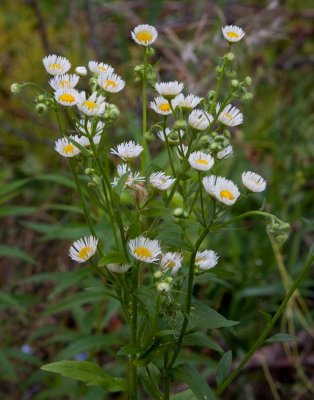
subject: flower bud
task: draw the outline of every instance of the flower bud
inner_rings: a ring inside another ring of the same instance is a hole
[[[113,122],[119,118],[120,114],[120,112],[117,106],[113,104],[107,104],[103,116],[105,120],[109,122]]]
[[[215,142],[220,143],[222,143],[224,141],[225,137],[222,135],[217,135],[215,138]]]
[[[209,135],[205,135],[201,137],[198,143],[199,148],[202,148],[207,145],[211,143],[212,141],[211,137]]]
[[[146,55],[147,53],[148,57],[153,56],[155,55],[155,51],[154,48],[150,47],[147,47],[146,50]]]
[[[178,130],[185,129],[187,125],[186,121],[184,120],[178,120],[174,123],[173,128],[174,130]]]
[[[223,147],[227,147],[230,143],[230,141],[229,140],[225,138],[222,144],[223,144]]]
[[[157,280],[161,278],[163,274],[162,273],[161,271],[156,271],[154,274],[154,278],[157,279]]]
[[[245,83],[248,87],[249,86],[252,84],[252,78],[249,76],[248,75],[245,79]]]
[[[167,282],[169,285],[173,280],[173,278],[169,276],[170,277],[166,277],[165,282]]]
[[[39,114],[44,114],[47,110],[48,107],[43,103],[38,103],[35,107],[36,112]]]
[[[170,289],[170,285],[166,282],[161,282],[156,285],[158,286],[156,286],[158,291],[161,292],[168,292]]]
[[[247,92],[243,94],[242,99],[243,101],[247,101],[248,102],[252,100],[253,98],[253,97],[252,93],[248,92]]]
[[[231,86],[234,88],[237,88],[239,85],[239,81],[237,79],[233,79],[231,82]]]
[[[231,52],[230,52],[226,54],[226,59],[231,62],[235,60],[235,54]]]
[[[43,102],[45,98],[45,96],[43,95],[38,95],[36,99],[36,101],[41,102]]]
[[[182,218],[184,215],[184,209],[182,208],[176,208],[173,212],[174,217],[178,217]]]
[[[82,66],[79,66],[75,68],[75,72],[79,75],[81,76],[85,76],[87,75],[87,71],[86,67]]]
[[[86,168],[85,170],[85,174],[88,175],[93,175],[95,172],[96,171],[92,168]]]
[[[151,141],[154,139],[154,134],[153,136],[152,132],[148,131],[146,133],[145,131],[144,138],[145,136],[146,140]]]
[[[216,71],[219,75],[222,71],[222,67],[221,66],[217,66],[216,69]]]
[[[212,143],[210,147],[210,148],[212,151],[216,151],[218,148],[218,144],[216,143]]]
[[[229,139],[231,138],[231,134],[229,130],[228,129],[224,129],[223,132],[224,136]]]
[[[23,85],[22,85],[18,83],[15,83],[11,84],[11,85],[10,89],[13,94],[20,94],[22,91]]]
[[[214,138],[219,134],[215,131],[213,131],[211,134],[212,137]]]
[[[207,99],[210,101],[214,98],[215,92],[214,90],[211,90],[208,92]]]

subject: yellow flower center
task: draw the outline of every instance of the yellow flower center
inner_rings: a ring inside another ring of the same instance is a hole
[[[223,198],[227,198],[228,200],[232,200],[234,199],[234,195],[229,191],[227,190],[223,190],[221,191],[220,192],[220,196]]]
[[[72,95],[68,93],[66,93],[62,94],[59,98],[59,100],[64,102],[71,103],[75,101],[75,97]]]
[[[96,108],[97,106],[97,104],[93,101],[88,101],[88,100],[84,102],[83,105],[84,106],[85,106],[90,110],[92,110]]]
[[[72,143],[68,143],[70,144],[65,145],[63,149],[66,154],[69,154],[74,152],[75,148],[75,147]]]
[[[198,263],[206,261],[206,258],[204,257],[199,257],[201,258],[197,258],[196,257],[195,262],[197,265]]]
[[[135,247],[134,253],[139,257],[144,257],[148,258],[152,257],[152,254],[150,250],[146,247],[141,246],[136,248]]]
[[[238,38],[239,36],[240,35],[235,32],[231,31],[229,32],[227,32],[227,36],[230,38]]]
[[[62,80],[60,83],[61,86],[64,87],[69,87],[70,83],[70,81],[66,80]]]
[[[167,112],[171,109],[169,104],[168,103],[164,103],[159,105],[159,109],[162,111]]]
[[[98,68],[97,66],[98,70],[103,71],[103,72],[107,71],[107,68],[106,68],[102,66],[98,66]]]
[[[115,81],[111,80],[106,80],[106,87],[111,86],[114,88],[118,85],[117,84]]]
[[[50,66],[51,69],[57,69],[57,70],[61,69],[61,65],[57,63],[52,63]]]
[[[198,164],[207,165],[209,164],[207,160],[200,159],[196,160],[197,165]]]
[[[176,263],[173,261],[169,261],[166,265],[167,268],[171,268],[175,267]]]
[[[225,115],[228,119],[232,119],[233,118],[231,114],[229,113],[225,113]]]
[[[79,258],[83,259],[87,259],[90,251],[92,250],[92,248],[88,246],[87,246],[85,247],[84,247],[79,251],[78,256]]]
[[[139,32],[136,36],[137,40],[140,42],[149,42],[153,39],[153,35],[150,32],[146,31],[141,31],[143,32]]]

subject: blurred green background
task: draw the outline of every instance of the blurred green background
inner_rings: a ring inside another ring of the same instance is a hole
[[[84,399],[107,398],[101,389],[92,388],[39,371],[42,364],[60,359],[90,359],[122,372],[123,362],[115,364],[113,356],[128,335],[117,312],[117,305],[83,289],[97,284],[97,279],[88,268],[78,267],[68,260],[67,252],[70,242],[87,232],[82,215],[76,207],[77,199],[66,161],[53,150],[53,142],[59,135],[52,111],[43,116],[36,114],[33,101],[36,91],[27,88],[20,96],[11,95],[10,83],[33,81],[47,87],[47,76],[41,60],[47,54],[60,54],[70,59],[73,66],[86,65],[90,59],[110,63],[127,82],[127,88],[114,101],[123,112],[120,121],[112,129],[112,142],[116,142],[138,130],[141,115],[140,88],[134,83],[133,68],[140,60],[140,49],[131,43],[130,30],[139,23],[152,23],[159,32],[155,60],[160,62],[158,69],[161,80],[183,80],[187,92],[203,96],[215,86],[215,66],[226,47],[220,29],[223,24],[237,24],[245,30],[247,36],[235,49],[239,77],[252,76],[253,101],[240,106],[245,116],[243,125],[233,131],[234,157],[225,164],[225,174],[237,181],[243,170],[252,170],[264,176],[268,183],[265,202],[258,196],[242,207],[256,209],[261,207],[291,224],[291,236],[281,248],[268,236],[263,221],[247,222],[213,239],[214,248],[219,252],[224,269],[234,273],[232,278],[212,278],[208,284],[202,277],[197,284],[195,294],[206,300],[229,319],[241,321],[235,335],[231,331],[212,332],[225,350],[232,348],[235,362],[243,356],[265,324],[263,312],[273,313],[284,295],[286,286],[298,273],[308,253],[313,237],[314,170],[313,114],[314,14],[310,1],[180,1],[24,0],[2,0],[0,18],[0,126],[0,215],[1,219],[0,242],[0,327],[1,341],[0,364],[0,399]],[[314,283],[312,274],[303,282],[297,300],[292,303],[275,332],[289,332],[299,339],[291,344],[269,343],[266,349],[253,359],[242,374],[224,395],[223,399],[313,399],[314,393],[313,314]],[[219,356],[209,350],[197,352],[188,352],[191,361],[202,365],[201,371],[211,384],[215,383],[213,372]]]

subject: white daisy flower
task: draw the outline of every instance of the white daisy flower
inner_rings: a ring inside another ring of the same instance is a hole
[[[197,151],[192,153],[191,153],[188,159],[189,163],[191,167],[199,171],[207,171],[211,169],[214,164],[214,159],[210,154],[202,152],[203,151]]]
[[[164,98],[160,96],[156,98],[155,97],[154,101],[150,102],[150,108],[151,108],[157,113],[163,115],[168,115],[172,114],[172,111],[169,102]]]
[[[179,94],[180,94],[184,87],[183,83],[179,83],[178,81],[173,81],[171,82],[166,82],[156,83],[155,88],[159,94],[163,97],[168,100],[172,100],[174,98]]]
[[[208,113],[198,109],[194,109],[190,114],[188,118],[188,122],[191,127],[196,131],[203,131],[207,129],[213,120],[213,119],[212,115],[208,114]]]
[[[80,98],[80,96],[79,92],[75,89],[60,88],[55,91],[54,95],[57,102],[65,106],[73,106],[77,104]]]
[[[50,55],[45,57],[44,57],[42,61],[47,72],[52,75],[62,75],[66,73],[71,68],[71,64],[67,58],[55,55]]]
[[[195,266],[204,271],[208,270],[216,266],[218,262],[219,257],[215,251],[211,250],[206,250],[202,252],[198,251],[196,255],[195,262]]]
[[[177,144],[178,140],[173,140],[170,134],[175,134],[176,134],[182,138],[180,139],[182,139],[185,133],[183,130],[178,131],[174,131],[171,129],[166,127],[165,132],[162,130],[160,130],[157,134],[157,136],[164,142],[166,141],[165,136],[167,137],[169,144]],[[170,138],[169,136],[170,135]]]
[[[114,273],[122,274],[128,271],[130,267],[130,265],[124,264],[109,264],[105,266],[107,267],[107,269]]]
[[[199,97],[192,94],[187,95],[186,97],[182,94],[180,94],[172,100],[172,107],[175,109],[179,107],[185,110],[191,110],[195,108],[200,102],[203,99]]]
[[[98,241],[98,239],[93,236],[87,236],[85,237],[80,239],[74,242],[69,251],[69,256],[74,260],[80,263],[82,263],[86,261],[92,257],[95,253],[97,249]]]
[[[119,182],[120,178],[128,172],[131,172],[127,179],[125,183],[126,188],[131,188],[136,184],[145,181],[145,177],[141,176],[140,172],[136,172],[132,173],[130,168],[127,164],[123,163],[124,164],[119,164],[117,167],[117,172],[119,177],[114,178],[114,180],[112,184],[113,187],[117,186],[118,182]]]
[[[187,154],[188,150],[188,146],[186,145],[179,145],[177,149],[177,154],[179,159],[182,160]]]
[[[72,143],[66,138],[62,138],[55,141],[55,150],[61,155],[65,157],[73,157],[79,154],[80,150]],[[79,142],[79,137],[77,136],[73,136],[70,138],[76,141]]]
[[[224,36],[227,41],[232,43],[240,41],[243,37],[244,37],[245,33],[240,27],[232,25],[229,25],[222,28],[222,32]]]
[[[93,60],[89,61],[88,66],[91,72],[96,73],[94,74],[108,73],[112,73],[114,72],[114,68],[110,65],[105,63],[93,61],[91,61]]]
[[[57,75],[52,79],[49,82],[50,86],[55,90],[66,88],[64,89],[74,88],[77,84],[79,80],[79,76],[74,74],[66,74],[64,75]]]
[[[130,240],[128,244],[130,252],[135,259],[145,262],[150,263],[158,262],[161,252],[160,244],[158,240],[151,240],[142,236],[137,237],[137,238]]]
[[[125,84],[125,81],[119,76],[113,72],[108,72],[104,73],[101,73],[98,78],[98,83],[101,88],[105,91],[111,93],[116,93],[120,91],[124,88]]]
[[[90,145],[90,141],[86,136],[82,136],[80,137],[79,138],[79,142],[82,146],[87,147],[91,146]],[[99,133],[95,133],[97,134],[93,137],[93,141],[95,145],[98,145],[101,139],[101,134]]]
[[[163,271],[171,270],[171,274],[173,275],[177,273],[180,268],[182,267],[182,263],[183,257],[181,253],[172,252],[168,252],[164,254],[162,254],[160,265],[160,269]]]
[[[79,66],[75,68],[75,72],[80,76],[86,76],[87,74],[87,70],[85,66]]]
[[[217,158],[220,159],[224,159],[230,157],[233,153],[233,149],[232,145],[228,145],[228,146],[224,148],[220,151],[217,154]]]
[[[159,190],[167,190],[175,181],[175,179],[170,176],[165,175],[165,173],[161,171],[162,172],[157,172],[150,175],[150,184],[155,188]]]
[[[131,160],[139,156],[143,150],[143,147],[133,141],[128,141],[130,142],[124,142],[111,149],[111,154],[115,154],[121,158],[125,161]]]
[[[98,97],[96,92],[94,92],[87,100],[85,91],[81,91],[83,92],[80,92],[80,97],[79,101],[77,105],[78,109],[83,113],[88,116],[99,116],[103,114],[105,110],[107,103],[105,102],[105,98],[100,95]]]
[[[239,125],[243,123],[243,115],[238,108],[237,108],[231,104],[227,105],[221,112],[220,110],[221,106],[219,102],[216,107],[216,113],[219,114],[218,119],[222,124],[229,126],[235,126]]]
[[[143,25],[139,25],[135,27],[133,31],[131,33],[132,38],[137,44],[145,46],[148,46],[155,42],[156,38],[157,40],[158,33],[155,27],[150,25],[144,24]]]
[[[209,176],[205,176],[202,180],[203,185],[207,193],[208,193],[212,196],[214,196],[214,191],[216,183],[217,177],[218,176],[211,175]]]
[[[226,179],[222,177],[217,177],[217,178],[214,189],[213,190],[215,198],[219,201],[228,206],[230,206],[234,204],[239,196],[240,196],[240,193],[236,184],[235,184],[230,180]]]
[[[248,189],[253,192],[261,192],[265,190],[266,188],[266,181],[264,178],[257,174],[253,172],[249,171],[242,173],[242,181],[244,186]]]

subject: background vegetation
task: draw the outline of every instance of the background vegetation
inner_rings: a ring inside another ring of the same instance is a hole
[[[69,243],[87,232],[66,162],[53,149],[53,142],[59,135],[52,113],[42,116],[36,114],[32,100],[35,94],[30,88],[20,96],[10,94],[11,82],[35,81],[46,86],[47,77],[41,61],[45,54],[55,53],[68,57],[74,65],[86,65],[89,59],[108,62],[126,79],[128,87],[115,101],[123,113],[111,133],[115,143],[139,130],[140,118],[139,87],[134,83],[133,68],[139,60],[139,49],[131,43],[130,30],[140,22],[152,23],[160,33],[155,61],[160,63],[159,73],[162,80],[177,79],[185,82],[187,91],[203,96],[215,83],[215,63],[226,47],[219,29],[225,23],[237,23],[247,32],[246,40],[235,48],[240,75],[253,77],[253,101],[242,107],[246,122],[234,132],[235,156],[226,163],[226,175],[236,180],[242,171],[251,168],[268,180],[266,203],[257,197],[255,208],[263,207],[291,224],[291,235],[281,248],[267,233],[263,221],[249,221],[219,237],[211,238],[212,247],[221,255],[221,267],[230,273],[221,277],[204,275],[198,282],[194,292],[199,298],[206,299],[227,318],[241,322],[234,331],[226,330],[213,333],[224,350],[233,349],[233,365],[244,355],[266,322],[268,313],[272,314],[304,262],[312,241],[313,223],[313,166],[314,143],[311,137],[314,117],[313,112],[313,16],[309,1],[181,1],[27,0],[2,0],[0,17],[0,120],[1,124],[0,147],[0,214],[1,220],[0,243],[0,317],[1,341],[0,364],[0,397],[5,400],[84,399],[107,398],[101,389],[82,385],[38,370],[42,364],[62,359],[84,359],[95,360],[109,370],[115,368],[117,374],[125,368],[124,363],[113,363],[113,357],[128,336],[113,300],[105,300],[102,292],[83,290],[99,285],[98,277],[88,268],[72,263],[67,255]],[[308,276],[274,333],[285,332],[295,335],[297,340],[284,344],[270,343],[255,355],[241,375],[224,395],[223,399],[313,399],[314,392],[313,316],[310,311],[313,305],[314,287],[313,276]],[[191,348],[188,352],[191,361],[202,365],[202,372],[210,384],[215,384],[214,371],[220,356],[212,350],[195,351]],[[154,141],[155,155],[163,150]],[[100,227],[104,238],[107,232]]]

